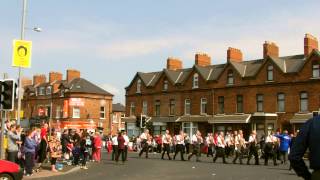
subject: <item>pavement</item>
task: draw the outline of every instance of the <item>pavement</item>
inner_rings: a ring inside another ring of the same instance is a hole
[[[180,156],[178,155],[176,160],[161,160],[159,154],[149,154],[148,160],[144,156],[139,158],[137,153],[129,153],[128,161],[123,164],[120,161],[118,165],[113,161],[110,160],[110,155],[104,152],[102,160],[100,163],[89,163],[89,170],[77,170],[60,174],[54,174],[54,176],[46,177],[42,176],[40,177],[32,177],[32,179],[57,180],[81,180],[96,179],[139,180],[143,179],[158,180],[201,180],[205,179],[214,180],[302,180],[296,176],[294,172],[288,170],[289,165],[273,166],[270,160],[270,166],[258,165],[260,166],[250,165],[228,164],[223,164],[219,158],[216,163],[212,163],[212,158],[208,158],[203,154],[201,158],[201,162],[195,162],[195,156],[189,161],[184,162],[180,161]],[[228,163],[233,160],[228,159]]]

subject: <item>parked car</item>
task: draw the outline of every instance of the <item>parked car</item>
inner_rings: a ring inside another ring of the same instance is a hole
[[[19,166],[18,164],[8,161],[4,160],[0,160],[0,179],[3,180],[21,180],[23,176],[23,171]]]

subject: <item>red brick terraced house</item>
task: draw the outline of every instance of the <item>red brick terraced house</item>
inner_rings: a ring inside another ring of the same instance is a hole
[[[166,68],[161,71],[145,73],[138,72],[126,88],[126,116],[125,120],[131,128],[141,114],[150,117],[149,121],[154,124],[152,130],[154,134],[164,133],[167,128],[175,134],[181,129],[190,135],[199,129],[202,133],[243,129],[247,136],[251,130],[255,130],[261,135],[273,130],[286,129],[293,131],[299,128],[303,122],[312,117],[313,112],[319,112],[320,102],[320,55],[317,38],[307,33],[304,38],[304,54],[279,57],[279,48],[275,43],[266,41],[263,45],[263,57],[260,59],[244,61],[241,50],[234,48],[227,48],[227,62],[223,64],[211,64],[211,59],[207,54],[199,53],[195,55],[195,65],[190,68],[182,68],[182,61],[176,58],[168,58]]]
[[[33,84],[25,87],[25,91],[22,103],[25,118],[30,119],[44,119],[49,121],[52,117],[51,123],[54,128],[66,128],[70,129],[74,128],[85,129],[102,129],[105,134],[110,133],[110,129],[111,119],[110,115],[112,111],[112,101],[113,95],[85,79],[80,77],[80,72],[76,70],[67,70],[66,78],[64,81],[62,73],[56,72],[49,72],[49,81],[47,81],[45,75],[35,75],[33,78]]]

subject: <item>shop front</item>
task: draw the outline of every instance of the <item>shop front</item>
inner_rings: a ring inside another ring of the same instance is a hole
[[[203,116],[192,115],[188,116],[183,116],[179,117],[176,121],[177,123],[181,123],[180,128],[181,126],[181,130],[183,130],[189,137],[193,137],[191,136],[196,133],[197,129],[198,130],[201,132],[202,136],[207,136],[205,135],[209,132],[212,132],[212,125],[208,123],[208,119],[209,120],[211,116]]]
[[[290,119],[290,123],[292,126],[294,132],[295,132],[300,129],[305,122],[309,119],[313,117],[313,114],[311,113],[295,113],[293,117]]]
[[[257,136],[259,140],[262,136],[269,134],[267,133],[277,130],[277,123],[278,115],[275,113],[269,113],[257,112],[259,113],[254,113],[251,117],[251,130],[255,130],[257,132]]]

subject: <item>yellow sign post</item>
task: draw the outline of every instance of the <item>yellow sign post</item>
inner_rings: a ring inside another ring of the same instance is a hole
[[[30,41],[18,40],[14,40],[13,43],[13,53],[12,66],[24,68],[30,68],[31,66],[32,45],[32,42]]]

